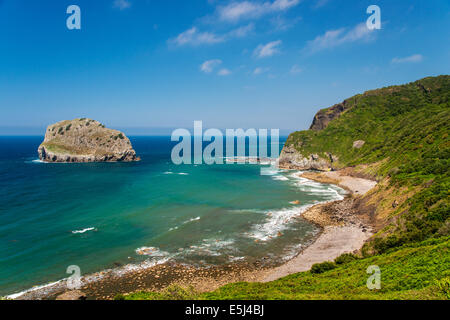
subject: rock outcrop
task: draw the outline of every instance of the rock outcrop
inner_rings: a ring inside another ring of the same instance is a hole
[[[303,154],[299,151],[295,149],[292,145],[286,145],[281,152],[279,159],[279,166],[286,169],[305,170],[311,170],[328,171],[333,170],[333,163],[337,161],[337,157],[336,157],[331,154],[327,154],[328,158],[322,157],[316,154]]]
[[[121,161],[125,162],[138,161],[140,160],[132,146],[130,141],[122,132],[107,128],[99,122],[91,119],[82,118],[69,121],[69,120],[62,121],[52,125],[47,128],[44,140],[38,149],[39,158],[43,161],[48,162],[116,162]]]
[[[347,111],[345,110],[349,109],[352,105],[346,100],[341,103],[335,105],[329,108],[321,110],[315,115],[312,125],[310,126],[310,130],[319,131],[325,129],[332,120],[340,116],[342,112]]]

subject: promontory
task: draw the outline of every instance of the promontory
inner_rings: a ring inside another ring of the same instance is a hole
[[[46,162],[128,162],[140,160],[132,146],[130,140],[121,131],[106,128],[103,124],[95,120],[83,118],[61,121],[51,125],[47,128],[44,140],[38,149],[39,159]]]

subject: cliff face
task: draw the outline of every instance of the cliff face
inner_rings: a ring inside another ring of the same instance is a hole
[[[43,161],[50,162],[113,162],[122,161],[127,162],[140,160],[132,146],[130,141],[122,132],[107,128],[99,122],[91,119],[82,118],[69,121],[67,120],[48,126],[44,140],[38,149],[39,158]]]
[[[328,157],[319,156],[318,154],[312,154],[299,152],[293,145],[286,145],[283,149],[280,155],[279,163],[280,167],[287,169],[304,170],[311,170],[328,171],[333,170],[333,164],[338,158],[331,154],[327,154]]]
[[[346,110],[351,106],[346,99],[345,101],[339,104],[337,104],[327,109],[320,110],[315,116],[312,125],[310,126],[310,130],[320,131],[321,130],[325,129],[332,120],[340,116],[340,114]]]
[[[380,170],[383,174],[392,169],[390,163],[410,163],[402,158],[405,154],[398,150],[407,150],[406,154],[410,155],[413,163],[417,160],[413,154],[429,152],[430,155],[438,153],[446,148],[436,143],[448,138],[448,132],[442,133],[443,136],[433,136],[437,131],[432,128],[448,128],[448,123],[443,124],[447,119],[449,95],[448,91],[450,75],[426,78],[404,85],[387,87],[368,91],[349,98],[344,101],[329,108],[321,110],[316,114],[309,130],[294,132],[288,137],[279,159],[281,167],[303,170],[313,169],[325,171],[355,165],[373,163],[388,159],[395,160],[391,162],[383,162]],[[425,144],[420,140],[426,138]],[[432,145],[436,150],[431,151]]]

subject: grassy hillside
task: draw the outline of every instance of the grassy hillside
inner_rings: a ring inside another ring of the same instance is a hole
[[[369,91],[346,100],[350,107],[321,131],[308,130],[294,133],[289,136],[286,145],[291,145],[304,155],[317,154],[325,157],[328,152],[338,157],[338,162],[333,164],[338,167],[346,167],[353,166],[362,173],[368,174],[383,182],[379,192],[385,191],[386,196],[400,190],[409,195],[386,218],[386,226],[373,243],[373,249],[380,254],[390,248],[417,241],[422,241],[428,238],[448,235],[450,231],[450,217],[449,200],[450,180],[449,176],[450,160],[450,143],[449,139],[450,117],[450,76],[440,76],[423,79],[406,85],[390,87]],[[352,147],[355,140],[365,140],[364,146],[359,149]]]
[[[312,271],[295,274],[269,283],[239,283],[227,285],[213,292],[198,295],[185,289],[173,288],[161,293],[138,293],[125,297],[129,299],[310,299],[450,299],[450,219],[449,199],[450,181],[449,173],[450,145],[449,140],[450,116],[450,75],[426,78],[409,84],[369,91],[346,100],[345,111],[329,123],[325,129],[296,132],[289,136],[286,145],[295,148],[299,154],[306,156],[313,154],[328,158],[330,153],[339,159],[333,165],[339,168],[352,167],[355,173],[374,177],[380,182],[376,189],[363,198],[363,204],[374,207],[373,216],[378,223],[379,231],[363,249],[361,257],[345,256],[337,261],[314,266]],[[382,290],[369,290],[366,286],[367,275],[366,270],[369,265],[377,265],[382,269]],[[359,149],[352,147],[355,140],[364,140],[365,144]]]

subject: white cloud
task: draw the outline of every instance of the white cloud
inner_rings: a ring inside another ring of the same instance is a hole
[[[268,71],[270,70],[267,68],[265,68],[257,67],[253,72],[254,75],[259,75]]]
[[[313,40],[308,42],[305,49],[307,52],[312,53],[331,48],[336,47],[343,44],[348,43],[359,41],[366,41],[371,39],[372,33],[373,31],[368,29],[365,23],[362,23],[357,25],[353,28],[349,30],[345,28],[334,30],[330,30],[326,32],[322,35],[317,37]]]
[[[131,3],[129,1],[125,0],[114,0],[113,7],[122,10],[129,8],[131,5]]]
[[[291,28],[296,24],[303,18],[299,17],[292,19],[287,19],[279,15],[269,20],[271,21],[270,22],[275,31],[285,31]]]
[[[258,18],[262,16],[270,13],[279,12],[285,11],[299,4],[301,0],[276,0],[272,2],[270,1],[261,2],[247,1],[235,1],[225,6],[219,6],[217,10],[218,19],[221,21],[234,22],[245,19],[251,19]]]
[[[231,74],[231,71],[225,68],[221,69],[218,73],[219,76],[226,76]]]
[[[417,63],[422,61],[423,60],[423,56],[420,54],[415,54],[407,57],[399,58],[397,57],[393,58],[391,62],[396,64],[399,63]]]
[[[312,7],[315,9],[317,9],[326,5],[330,0],[317,0],[314,6]]]
[[[215,59],[206,61],[200,66],[200,70],[205,73],[211,73],[214,69],[216,67],[222,63],[222,61],[218,59]]]
[[[228,39],[231,38],[242,38],[253,32],[254,28],[254,24],[252,23],[249,24],[235,29],[227,33],[225,37]]]
[[[293,74],[297,74],[302,72],[303,70],[297,65],[293,65],[291,69],[290,68],[290,73]]]
[[[213,33],[207,32],[200,32],[196,27],[192,27],[192,28],[185,31],[180,34],[175,38],[169,40],[169,42],[179,46],[190,44],[193,45],[210,44],[214,44],[219,43],[225,41],[224,38]]]
[[[167,42],[174,44],[178,46],[189,45],[209,45],[214,44],[221,43],[234,38],[242,38],[246,36],[254,30],[254,24],[250,23],[250,24],[232,30],[224,34],[218,34],[211,32],[203,32],[199,31],[197,27],[193,27],[183,32],[176,37]]]
[[[270,42],[264,45],[260,44],[254,51],[254,56],[260,58],[273,56],[275,54],[280,52],[279,47],[282,43],[281,39],[276,41]]]

